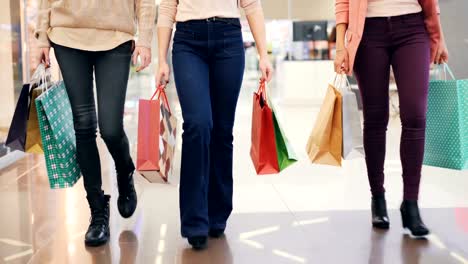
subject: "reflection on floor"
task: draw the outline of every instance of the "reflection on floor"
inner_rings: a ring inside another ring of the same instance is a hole
[[[10,153],[10,149],[9,148],[5,146],[6,136],[7,136],[7,132],[0,128],[0,158],[1,158],[5,156],[9,153]]]
[[[136,178],[139,206],[132,219],[121,219],[116,208],[117,190],[113,165],[101,141],[100,146],[105,191],[112,194],[111,215],[111,242],[102,248],[84,248],[83,237],[88,224],[89,213],[81,180],[74,188],[66,190],[49,190],[43,157],[28,155],[0,170],[0,206],[2,213],[0,220],[0,263],[154,263],[158,264],[173,263],[217,263],[405,263],[468,263],[468,197],[464,188],[468,185],[468,173],[425,167],[420,200],[424,218],[433,233],[428,240],[413,240],[403,235],[398,208],[402,190],[397,145],[399,130],[399,120],[393,120],[390,126],[386,185],[392,227],[387,233],[370,228],[369,195],[363,159],[345,161],[342,168],[310,165],[303,150],[304,144],[313,123],[318,107],[282,107],[285,129],[302,160],[279,175],[256,177],[249,158],[251,94],[257,82],[246,82],[239,104],[235,133],[235,209],[224,238],[209,241],[209,250],[194,253],[180,236],[178,214],[178,178],[173,178],[169,184],[151,184],[141,177]],[[150,96],[151,75],[131,79],[126,112],[126,127],[134,151],[136,139],[137,99]],[[176,96],[173,87],[168,90],[176,114],[180,115],[180,107],[176,107]]]

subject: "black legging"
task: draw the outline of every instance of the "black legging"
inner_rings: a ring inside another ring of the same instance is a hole
[[[116,165],[117,173],[127,174],[135,168],[130,156],[129,143],[123,127],[123,115],[133,42],[129,41],[111,50],[95,52],[74,49],[54,44],[53,45],[55,52],[63,77],[72,108],[77,145],[77,159],[83,175],[85,189],[89,195],[101,193],[102,187],[100,159],[96,142],[96,135],[98,123],[101,136],[105,142],[109,151],[113,158]],[[98,122],[96,116],[96,111],[93,88],[93,72],[96,80],[98,111]]]

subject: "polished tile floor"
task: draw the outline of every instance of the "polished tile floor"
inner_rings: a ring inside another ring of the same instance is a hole
[[[424,219],[433,232],[428,240],[413,240],[403,235],[398,208],[402,194],[401,173],[398,157],[399,119],[392,120],[389,129],[389,147],[386,168],[386,186],[392,226],[388,232],[373,230],[370,225],[369,194],[363,158],[344,162],[343,168],[309,165],[304,149],[305,142],[312,127],[318,107],[295,106],[280,107],[286,131],[300,158],[299,162],[279,175],[256,176],[249,157],[251,98],[256,82],[247,80],[240,99],[235,131],[235,207],[225,238],[210,240],[208,251],[194,252],[180,236],[178,214],[178,178],[172,178],[169,184],[149,183],[141,176],[136,177],[139,206],[131,219],[121,219],[116,208],[117,191],[113,164],[101,141],[100,146],[105,190],[113,195],[111,209],[111,240],[108,245],[98,248],[86,248],[82,240],[88,224],[89,214],[81,181],[73,188],[65,190],[49,190],[43,157],[34,155],[18,156],[19,160],[0,170],[0,263],[130,263],[198,263],[202,264],[245,263],[376,263],[407,264],[428,263],[447,264],[468,263],[468,173],[425,167],[420,202]],[[136,147],[137,98],[150,96],[151,75],[140,75],[131,79],[125,118],[126,126],[134,154]],[[180,108],[176,104],[174,89],[168,91],[176,113],[180,118]]]

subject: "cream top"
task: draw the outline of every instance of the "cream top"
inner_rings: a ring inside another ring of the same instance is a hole
[[[422,12],[422,8],[417,0],[368,0],[367,17],[387,17],[403,15]]]
[[[191,20],[204,19],[214,17],[236,18],[240,17],[239,9],[241,8],[245,11],[246,15],[250,14],[261,8],[261,4],[260,0],[162,0],[159,7],[158,27],[167,27],[172,28],[175,22],[181,22]]]
[[[152,38],[156,12],[155,4],[155,0],[101,0],[97,1],[79,0],[40,0],[37,25],[35,35],[39,42],[40,47],[50,47],[50,40],[60,45],[83,50],[96,51],[107,50],[112,49],[125,42],[133,39],[138,28],[138,39],[136,43],[137,46],[151,47]]]

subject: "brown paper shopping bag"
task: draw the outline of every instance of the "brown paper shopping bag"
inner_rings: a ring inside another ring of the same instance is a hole
[[[341,166],[342,148],[342,95],[334,86],[329,85],[326,95],[315,123],[314,127],[307,144],[306,150],[310,159],[313,163],[337,166]]]
[[[35,100],[37,98],[41,95],[43,91],[43,87],[41,86],[36,88],[31,91],[30,100],[31,102],[29,110],[29,114],[27,124],[26,142],[25,147],[25,152],[39,154],[43,154],[43,148],[40,131],[38,117]]]

